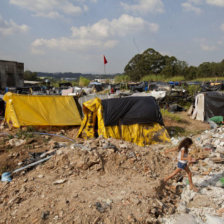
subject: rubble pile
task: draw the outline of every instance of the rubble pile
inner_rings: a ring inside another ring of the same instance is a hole
[[[15,175],[12,182],[0,182],[0,209],[1,223],[39,223],[42,221],[47,221],[47,223],[116,223],[141,222],[156,223],[158,219],[165,215],[174,213],[177,209],[176,205],[180,197],[180,192],[176,193],[175,189],[167,188],[163,191],[163,195],[156,192],[155,188],[158,184],[158,178],[166,174],[173,166],[172,160],[165,158],[160,152],[164,145],[159,145],[143,148],[130,143],[112,139],[104,139],[100,137],[93,140],[89,140],[82,143],[54,142],[50,141],[49,146],[50,153],[55,149],[55,153],[50,160],[28,172],[24,171]],[[161,169],[165,167],[168,169]]]
[[[183,224],[183,222],[176,222],[181,217],[189,221],[188,223],[202,224],[203,223],[213,224],[214,223],[218,224],[220,223],[224,223],[224,165],[223,167],[224,159],[224,127],[219,128],[205,131],[199,136],[195,137],[194,141],[198,148],[193,149],[191,153],[195,158],[199,159],[197,163],[192,166],[191,169],[193,173],[193,181],[199,189],[198,193],[193,192],[189,189],[188,182],[187,178],[184,179],[182,184],[185,186],[183,191],[181,195],[181,199],[177,209],[179,214],[180,215],[175,214],[175,215],[168,218],[163,219],[163,222],[168,224],[181,223]]]
[[[176,167],[176,155],[170,155],[164,154],[164,150],[173,146],[165,145],[153,145],[149,147],[141,147],[121,140],[98,138],[84,141],[76,139],[76,142],[56,140],[49,136],[42,136],[38,138],[30,138],[23,142],[14,138],[8,139],[4,138],[5,145],[11,146],[9,156],[19,148],[40,150],[31,152],[29,157],[17,164],[22,166],[50,155],[53,156],[49,160],[31,169],[15,173],[11,182],[0,182],[0,223],[133,223],[182,223],[194,223],[198,224],[205,223],[223,223],[224,213],[224,170],[223,166],[224,150],[223,144],[224,140],[224,127],[213,130],[207,130],[200,135],[193,137],[195,146],[190,152],[196,161],[190,168],[193,174],[193,181],[200,191],[196,193],[190,190],[187,175],[183,172],[168,182],[166,186],[160,186],[160,180],[172,172]],[[173,143],[178,144],[180,139],[173,139]],[[41,138],[45,144],[40,143]]]

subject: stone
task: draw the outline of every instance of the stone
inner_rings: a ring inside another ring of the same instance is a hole
[[[108,199],[104,202],[109,206],[111,206],[111,205],[113,201],[114,200]]]
[[[59,212],[59,217],[62,218],[64,214],[64,211],[63,210]]]
[[[211,200],[208,195],[196,195],[193,199],[188,205],[190,208],[193,207],[199,208],[202,207],[210,207],[212,206],[213,208],[214,204]]]
[[[217,210],[217,214],[221,216],[222,216],[222,215],[224,212],[224,208],[221,208]]]
[[[44,211],[43,213],[42,211],[41,218],[41,219],[46,220],[50,214],[50,212],[48,211]]]
[[[224,218],[222,218],[220,217],[207,214],[205,215],[206,217],[206,224],[223,224],[224,222]]]
[[[175,218],[175,222],[173,223],[178,224],[197,224],[196,220],[195,220],[194,216],[193,216],[189,214],[179,214],[181,215],[177,215]]]
[[[96,210],[100,212],[100,213],[104,213],[105,211],[105,209],[100,202],[96,202],[95,204]]]
[[[126,143],[121,144],[119,145],[120,149],[127,149],[128,147]]]
[[[9,143],[11,146],[16,146],[17,147],[26,143],[26,140],[14,138],[15,139],[11,139],[10,138]]]
[[[224,186],[221,181],[218,181],[215,186],[218,187],[224,187]]]
[[[61,179],[57,180],[53,183],[54,185],[61,184],[65,183],[66,181],[66,179]]]

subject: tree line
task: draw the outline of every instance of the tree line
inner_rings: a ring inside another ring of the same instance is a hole
[[[224,60],[218,63],[212,62],[205,62],[197,66],[190,66],[184,61],[179,60],[173,56],[162,55],[158,52],[151,48],[145,50],[142,54],[138,54],[133,57],[124,68],[124,75],[125,79],[129,79],[133,81],[137,81],[141,80],[145,76],[154,75],[158,76],[162,76],[165,78],[171,78],[174,76],[183,76],[185,80],[190,80],[198,78],[207,77],[224,77]]]

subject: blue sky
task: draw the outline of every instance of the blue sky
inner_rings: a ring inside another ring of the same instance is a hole
[[[104,73],[103,54],[107,57],[106,74],[122,73],[129,60],[136,54],[140,53],[149,48],[153,48],[163,54],[172,55],[186,62],[190,65],[198,65],[203,62],[208,61],[218,62],[224,59],[224,0],[102,0],[0,0],[0,60],[12,60],[24,63],[26,70],[46,72],[59,72]]]

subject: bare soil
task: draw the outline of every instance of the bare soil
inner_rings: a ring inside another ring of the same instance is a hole
[[[0,182],[0,223],[105,223],[159,223],[159,218],[165,215],[175,213],[182,189],[168,185],[164,188],[160,188],[160,180],[174,169],[175,163],[172,157],[165,157],[162,152],[170,145],[155,145],[148,147],[140,147],[133,144],[120,140],[99,138],[85,141],[76,138],[76,143],[81,144],[74,146],[71,141],[59,137],[34,135],[35,136],[19,136],[27,141],[19,146],[11,146],[9,143],[10,138],[15,137],[18,130],[13,130],[5,129],[4,131],[12,136],[0,136],[0,166],[1,172],[12,171],[20,166],[17,164],[30,159],[34,153],[40,153],[55,150],[56,154],[48,161],[29,170],[23,171],[13,176],[13,181],[9,183],[5,182]],[[193,132],[197,130],[201,131],[207,129],[209,125],[196,121],[190,120],[188,116],[183,113],[179,115],[186,119],[186,123],[171,122],[169,119],[164,119],[166,127],[179,127]],[[47,130],[51,133],[63,134],[68,137],[75,138],[79,127],[60,130],[56,129]],[[64,143],[63,147],[58,147],[56,143]],[[83,150],[87,148],[90,150]]]
[[[208,123],[195,120],[191,119],[187,114],[186,112],[177,112],[179,113],[174,113],[181,118],[181,121],[179,122],[173,120],[168,117],[164,117],[164,123],[171,137],[173,136],[182,135],[193,135],[198,134],[204,131],[205,130],[210,129],[210,127]]]

